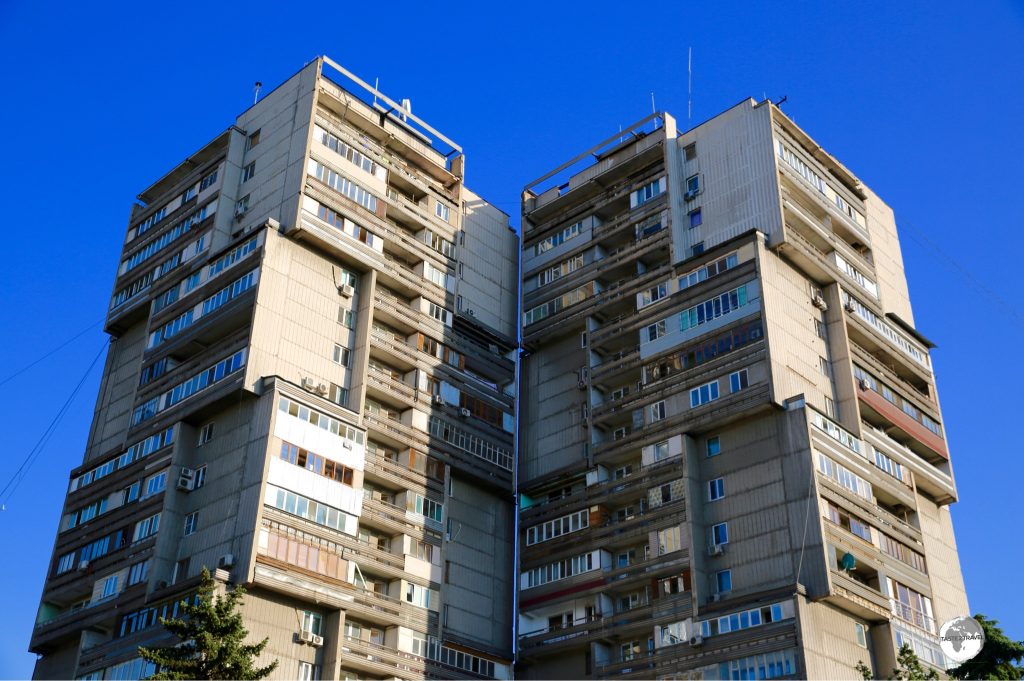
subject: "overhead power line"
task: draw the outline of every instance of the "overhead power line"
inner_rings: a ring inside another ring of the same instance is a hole
[[[0,381],[0,386],[2,386],[50,357],[100,324],[104,320],[100,319],[87,327],[29,364]]]
[[[108,344],[109,339],[105,339],[103,344],[72,391],[39,439],[23,460],[21,464],[0,492],[0,510],[3,510],[20,485],[54,433],[90,374],[102,355]]]

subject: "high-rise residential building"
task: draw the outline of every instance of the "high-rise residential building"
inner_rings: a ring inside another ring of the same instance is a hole
[[[409,101],[393,101],[323,56],[310,63],[239,116],[235,123],[143,191],[132,210],[105,326],[111,341],[83,462],[72,474],[31,643],[38,678],[129,679],[151,672],[138,656],[137,646],[170,643],[157,619],[193,593],[204,565],[218,581],[246,585],[245,621],[253,641],[270,637],[261,662],[280,661],[273,678],[510,678],[514,582],[513,428],[519,244],[506,215],[466,188],[461,147],[411,113]]]
[[[615,135],[526,187],[523,197],[523,357],[520,365],[518,671],[520,678],[852,678],[860,660],[883,676],[894,666],[897,649],[907,643],[927,665],[945,666],[935,624],[969,612],[948,508],[956,493],[926,336],[915,329],[893,211],[772,103],[746,100],[682,134],[669,115],[654,115]]]

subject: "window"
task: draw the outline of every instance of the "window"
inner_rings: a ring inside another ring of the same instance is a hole
[[[526,534],[526,545],[531,545],[550,540],[589,527],[589,511],[585,509],[543,523],[527,529]]]
[[[711,457],[720,454],[721,450],[720,438],[717,436],[708,438],[706,446],[707,457]]]
[[[866,633],[866,628],[864,624],[855,621],[854,625],[856,641],[862,647],[867,648]]]
[[[192,512],[185,517],[184,528],[184,536],[188,536],[192,534],[197,530],[198,518],[199,511]]]
[[[837,418],[837,414],[834,401],[830,398],[826,396],[824,399],[825,403],[825,409],[826,415],[832,418]]]
[[[163,491],[166,487],[167,477],[167,471],[165,470],[149,478],[146,482],[146,491],[144,496],[148,497]]]
[[[413,506],[412,510],[416,513],[441,523],[443,512],[443,504],[417,494],[414,498]]]
[[[142,582],[146,580],[148,576],[150,561],[146,560],[141,562],[136,563],[130,567],[128,575],[128,586],[134,585]]]
[[[522,589],[527,589],[568,578],[581,573],[600,569],[600,559],[595,561],[595,551],[564,559],[528,570],[521,575]]]
[[[582,230],[582,222],[577,222],[570,226],[536,244],[535,247],[535,254],[539,255],[579,235]]]
[[[200,186],[200,191],[204,191],[216,183],[219,171],[215,170],[201,179]]]
[[[822,374],[826,376],[830,376],[831,372],[829,363],[827,359],[823,357],[819,357],[819,369]]]
[[[200,447],[207,443],[212,439],[214,431],[214,422],[210,422],[204,425],[203,425],[198,436],[197,447]]]
[[[319,665],[314,664],[307,662],[299,662],[297,675],[298,681],[318,681],[320,678],[320,669]]]
[[[730,387],[732,394],[746,388],[749,386],[748,375],[747,369],[743,369],[741,370],[730,374]]]
[[[702,325],[720,317],[734,313],[749,303],[746,284],[704,301],[679,313],[679,330],[684,331]],[[679,278],[681,284],[683,279]]]
[[[102,592],[102,598],[107,598],[115,595],[118,591],[118,576],[115,574],[105,579]]]
[[[333,352],[333,361],[338,364],[347,368],[350,368],[351,354],[351,349],[335,344]]]
[[[70,570],[74,567],[75,552],[73,551],[61,556],[58,561],[56,570],[56,574],[61,574]]]
[[[698,242],[691,247],[691,256],[694,257],[699,255],[703,253],[705,248],[703,242]]]
[[[259,144],[260,140],[261,129],[257,129],[257,130],[249,135],[246,142],[246,149],[247,151],[253,148]]]
[[[691,229],[698,227],[702,224],[702,212],[700,208],[694,210],[689,213],[689,225]]]
[[[322,614],[309,611],[303,611],[302,616],[301,629],[304,631],[308,631],[316,635],[322,635]]]
[[[665,401],[663,400],[649,406],[649,415],[651,423],[666,419],[666,410]]]
[[[690,394],[691,408],[693,408],[706,404],[719,398],[719,384],[717,379],[696,388],[691,389]]]
[[[341,406],[348,406],[349,389],[337,385],[333,383],[330,384],[329,399],[332,401]]]
[[[340,193],[344,196],[360,205],[369,211],[375,213],[377,209],[377,197],[372,194],[362,187],[354,183],[333,170],[310,159],[309,164],[309,170],[315,177]]]
[[[160,519],[160,514],[157,513],[136,523],[133,535],[133,541],[139,541],[154,535],[158,532]]]
[[[429,608],[432,596],[432,590],[422,586],[411,583],[407,583],[404,597],[405,601],[423,608]]]
[[[665,441],[655,444],[653,447],[653,457],[655,462],[661,461],[669,457],[670,452],[669,447],[669,441]]]
[[[446,222],[449,222],[450,212],[450,208],[446,205],[439,201],[435,204],[435,215]]]
[[[237,216],[245,214],[249,210],[250,204],[250,200],[251,194],[247,194],[241,198],[236,201],[235,210],[235,215]]]
[[[251,179],[255,174],[255,160],[244,167],[242,173],[242,183],[244,183]]]
[[[631,207],[635,208],[659,196],[665,189],[666,182],[664,178],[659,178],[645,185],[633,192]]]
[[[354,328],[354,314],[352,310],[343,307],[339,307],[338,322],[347,328]]]
[[[684,161],[693,161],[696,157],[695,142],[684,147]]]
[[[646,340],[649,342],[656,340],[666,334],[666,321],[662,320],[645,328]]]
[[[187,557],[176,562],[174,568],[171,579],[171,583],[174,584],[187,578],[189,569],[190,559]]]
[[[731,570],[724,570],[716,572],[716,593],[729,593],[732,589],[732,585]]]
[[[686,191],[688,194],[695,195],[699,193],[701,189],[699,175],[693,175],[688,177],[686,181]]]
[[[137,500],[139,498],[140,490],[140,484],[137,480],[136,482],[123,489],[123,505]]]
[[[729,543],[727,523],[719,523],[712,526],[711,536],[712,534],[712,544],[718,546]]]
[[[658,531],[658,543],[659,555],[663,555],[680,550],[681,546],[681,535],[679,526],[674,526]]]
[[[204,486],[207,472],[207,466],[204,464],[196,469],[193,482],[193,491]]]
[[[815,319],[814,322],[816,335],[823,340],[827,340],[827,331],[825,323],[819,319]]]
[[[718,478],[708,482],[708,495],[709,501],[715,501],[725,497],[724,482],[724,478]]]

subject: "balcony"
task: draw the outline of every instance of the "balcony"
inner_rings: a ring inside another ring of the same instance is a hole
[[[909,623],[928,632],[934,636],[938,633],[935,621],[933,617],[908,605],[894,598],[890,598],[891,610],[892,614]]]
[[[857,397],[865,408],[863,415],[866,420],[879,424],[886,435],[906,441],[909,447],[925,459],[949,461],[949,453],[945,440],[866,385],[859,385],[857,389]]]

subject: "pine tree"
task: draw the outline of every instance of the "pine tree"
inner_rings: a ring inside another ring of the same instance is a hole
[[[158,672],[148,679],[258,680],[267,677],[278,665],[277,659],[265,667],[255,667],[255,658],[264,650],[269,638],[253,645],[243,644],[248,633],[243,625],[242,616],[235,609],[241,605],[245,590],[237,586],[223,597],[214,595],[215,582],[204,566],[196,603],[181,602],[179,609],[184,615],[180,618],[160,618],[160,624],[183,642],[174,646],[151,648],[139,647],[139,653],[142,658],[157,665]]]
[[[1013,641],[999,628],[997,620],[991,620],[980,614],[975,614],[973,618],[981,625],[985,636],[984,646],[976,657],[948,671],[951,677],[959,679],[1024,679],[1024,667],[1014,663],[1024,660],[1024,641]]]
[[[898,667],[893,669],[888,679],[902,681],[929,681],[938,679],[938,673],[933,669],[924,667],[917,656],[909,645],[905,644],[899,650],[897,661]],[[874,676],[870,668],[860,660],[855,669],[861,675],[865,681],[872,681]]]

